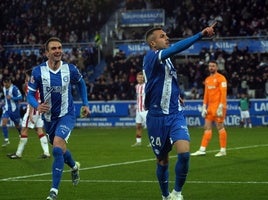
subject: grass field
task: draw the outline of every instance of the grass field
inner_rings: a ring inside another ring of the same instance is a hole
[[[145,133],[143,139],[143,146],[134,148],[129,146],[135,141],[135,128],[75,128],[69,142],[69,148],[72,152],[75,159],[81,162],[81,181],[78,186],[73,187],[70,180],[70,172],[66,165],[57,199],[62,200],[153,200],[162,199],[155,175],[155,160],[151,149],[147,147],[148,141]],[[268,128],[264,127],[249,129],[227,127],[228,135],[228,148],[227,157],[215,158],[214,154],[219,150],[217,133],[214,131],[213,137],[208,148],[207,155],[202,157],[191,157],[189,175],[183,191],[184,200],[248,200],[252,199],[261,200],[268,199]],[[7,153],[15,152],[18,141],[17,133],[14,129],[10,129],[10,139],[11,143],[8,147],[0,149],[0,200],[17,199],[45,200],[51,185],[51,164],[53,159],[43,160],[37,158],[42,152],[37,136],[31,132],[22,160],[11,160],[6,157]],[[191,138],[191,148],[193,152],[199,148],[202,133],[202,128],[190,128]],[[175,153],[172,151],[170,162],[170,190],[172,190],[174,182],[174,166],[176,159]]]

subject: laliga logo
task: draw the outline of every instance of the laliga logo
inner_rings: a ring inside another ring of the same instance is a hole
[[[116,113],[116,110],[115,105],[112,105],[105,104],[101,105],[92,105],[91,112],[92,113]]]
[[[254,107],[255,111],[268,111],[268,102],[264,102],[266,103],[259,103],[261,104],[254,103]]]

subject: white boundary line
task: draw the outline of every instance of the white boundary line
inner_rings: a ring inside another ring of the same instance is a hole
[[[198,181],[192,180],[194,181],[186,181],[188,185],[189,184],[260,184],[264,185],[268,184],[268,181],[263,181],[259,182],[255,181],[217,181]],[[158,183],[158,181],[139,180],[135,181],[136,180],[80,180],[80,182],[89,183]],[[21,179],[13,179],[8,181],[13,182],[51,182],[51,179],[29,179],[25,180]],[[61,182],[71,182],[71,180],[61,180]],[[170,183],[175,182],[173,181],[169,181]]]
[[[29,178],[51,175],[51,172],[47,173],[44,173],[28,175],[13,177],[6,178],[0,179],[0,182],[10,181],[14,181],[27,182],[27,181],[32,182],[51,182],[51,178],[50,180],[46,180],[42,179],[42,180],[31,179]],[[106,168],[116,166],[128,165],[133,164],[151,161],[155,161],[155,157],[150,159],[145,159],[141,160],[124,162],[120,163],[115,163],[109,164],[90,167],[82,168],[79,170],[82,171],[96,169]],[[263,182],[256,182],[252,181],[246,182],[248,181],[242,182],[237,182],[229,181],[225,182],[217,181],[187,181],[187,183],[193,183],[200,184],[198,183],[215,184],[225,184],[223,183],[230,184],[268,184],[268,182],[267,181]],[[157,182],[155,181],[144,181],[142,180],[138,181],[126,180],[122,181],[114,180],[81,180],[81,182],[93,182],[98,183],[96,182],[102,183],[100,182],[119,183],[135,183],[140,182],[147,183],[145,182],[152,183]],[[268,145],[268,144],[263,144],[261,145],[256,145],[246,146],[242,147],[228,148],[228,151],[256,148],[261,147],[267,147]],[[219,150],[212,150],[210,151],[206,151],[209,152],[216,152]],[[70,182],[70,180],[62,180],[62,182],[66,182]],[[70,170],[64,170],[64,174],[66,172],[70,172]],[[177,156],[175,156],[170,156],[170,158],[173,158]],[[23,180],[23,179],[27,179],[28,180]]]

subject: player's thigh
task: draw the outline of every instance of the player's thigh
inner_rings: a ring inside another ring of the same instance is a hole
[[[76,122],[75,116],[71,115],[66,115],[62,117],[58,120],[58,122],[55,131],[55,136],[57,136],[63,139],[67,142],[69,137],[70,137],[71,132],[73,129],[75,125],[75,120]]]
[[[141,113],[142,123],[145,124],[146,123],[146,119],[148,111],[144,111],[142,112]]]
[[[183,140],[190,141],[190,136],[189,131],[188,129],[186,120],[183,114],[181,113],[179,113],[174,115],[169,119],[171,124],[170,125],[170,136],[172,143],[173,143],[179,140]]]
[[[142,123],[142,119],[141,112],[136,112],[135,122],[138,124],[141,124]]]
[[[36,115],[34,120],[35,124],[35,127],[40,128],[42,128],[44,126],[44,122],[41,116],[42,115]]]
[[[29,116],[26,112],[22,120],[21,126],[27,128],[31,128],[32,130],[35,126],[34,124],[30,119],[30,117]]]
[[[17,111],[10,113],[10,118],[14,123],[16,126],[20,124],[20,118],[21,120],[20,115],[20,114],[18,110]]]
[[[150,116],[148,117],[147,118],[147,129],[148,135],[152,149],[157,158],[160,158],[167,154],[171,149],[172,147],[169,135],[169,131],[165,125],[165,117],[160,117]]]

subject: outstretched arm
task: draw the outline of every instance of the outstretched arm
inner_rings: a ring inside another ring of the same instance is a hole
[[[162,50],[161,59],[163,59],[163,60],[173,55],[183,51],[188,48],[197,41],[201,39],[203,36],[207,36],[210,37],[214,35],[214,26],[216,25],[216,21],[214,24],[208,27],[207,27],[200,32],[192,36],[180,41],[175,43],[175,44],[170,47],[166,49]]]

